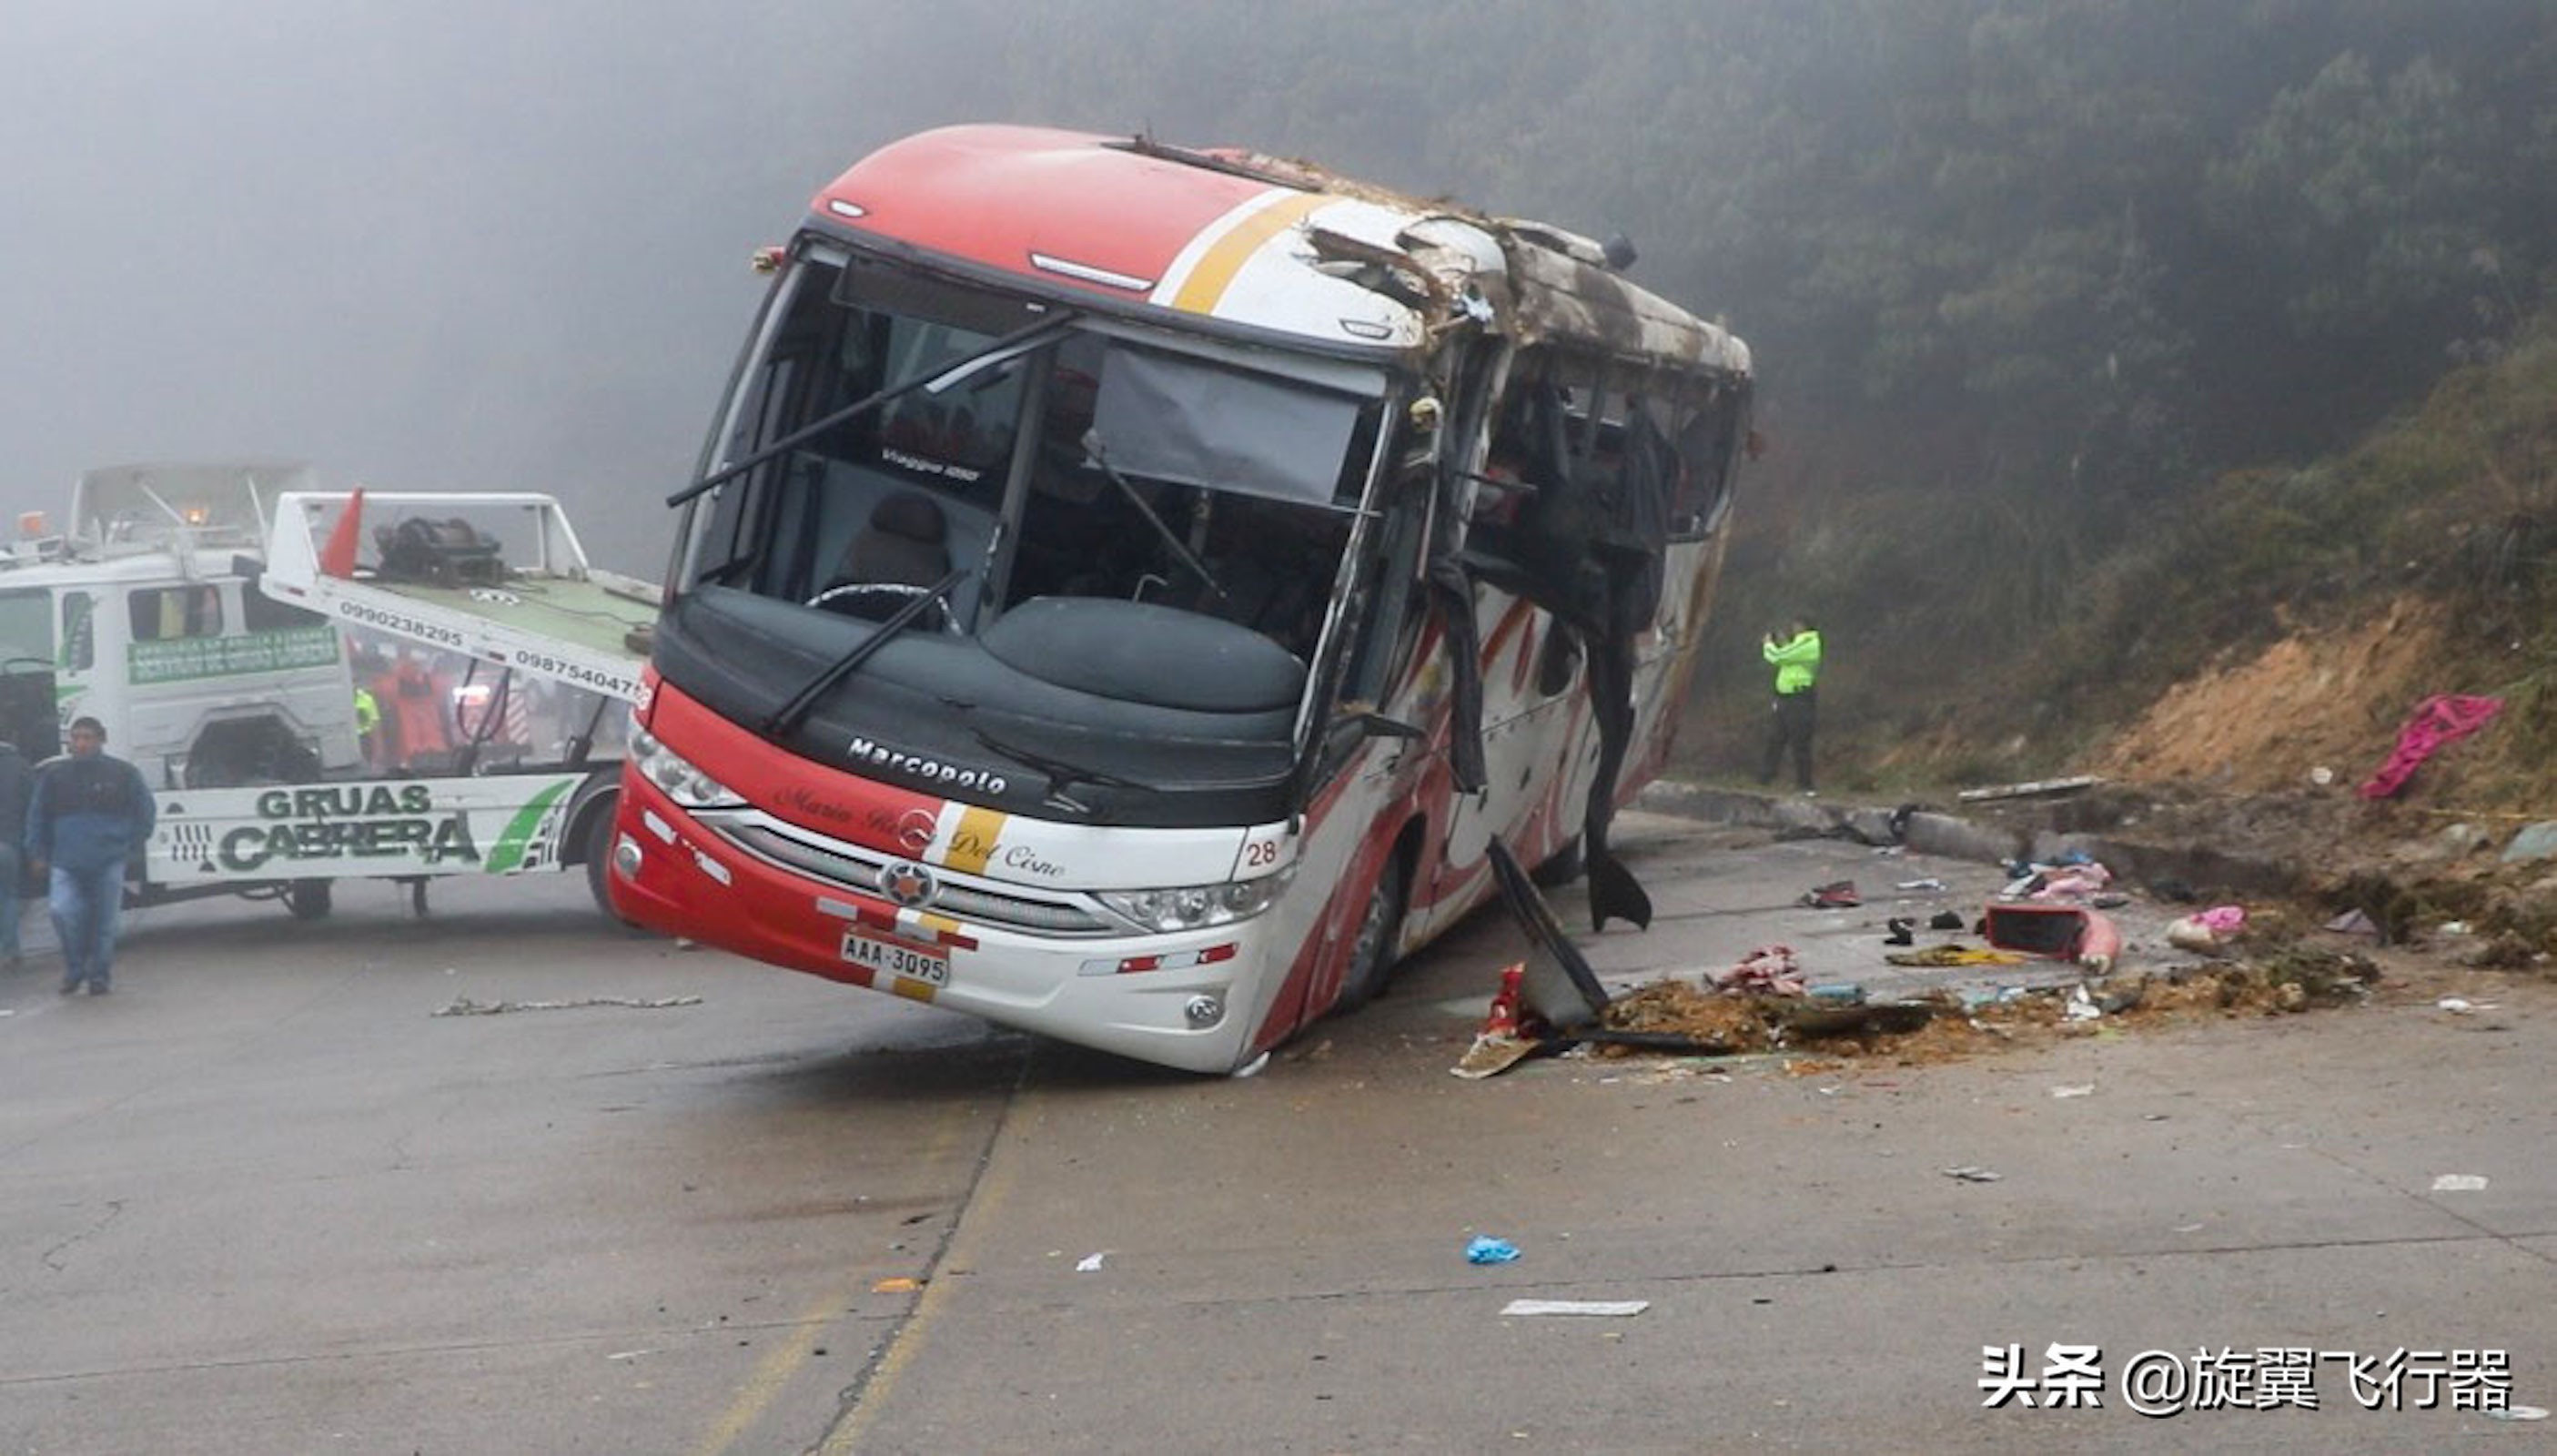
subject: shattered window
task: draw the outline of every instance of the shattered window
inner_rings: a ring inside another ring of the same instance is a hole
[[[1111,597],[1159,603],[1231,621],[1268,636],[1304,661],[1313,655],[1375,443],[1382,406],[1376,398],[1079,332],[1056,345],[1048,361],[1034,461],[1004,599],[1012,604],[1040,596]]]
[[[1151,350],[1122,347],[1111,351],[1099,388],[1094,424],[1113,463],[1125,472],[1273,499],[1313,504],[1331,501],[1343,482],[1343,463],[1359,421],[1360,401],[1351,397]]]
[[[1680,469],[1672,520],[1673,538],[1691,539],[1717,529],[1728,510],[1732,474],[1737,453],[1741,416],[1739,391],[1727,383],[1704,386],[1682,412],[1674,437]]]

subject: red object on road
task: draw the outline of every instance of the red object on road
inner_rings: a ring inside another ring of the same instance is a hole
[[[2002,903],[1988,905],[1985,914],[1985,938],[1991,946],[2055,959],[2108,967],[2120,954],[2121,932],[2107,916],[2080,907],[2040,903]]]
[[[2361,798],[2375,799],[2393,796],[2420,765],[2441,746],[2476,732],[2491,721],[2504,705],[2499,697],[2437,695],[2423,701],[2405,723],[2390,757],[2374,775],[2356,790]]]

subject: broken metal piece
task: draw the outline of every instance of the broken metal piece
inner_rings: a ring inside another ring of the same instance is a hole
[[[1606,989],[1562,927],[1503,839],[1494,835],[1486,849],[1507,905],[1528,933],[1532,949],[1524,964],[1520,1000],[1521,1013],[1562,1031],[1570,1031],[1595,1021],[1610,999]]]
[[[1961,802],[1974,803],[2016,798],[2054,796],[2082,791],[2104,782],[2100,777],[2091,775],[2075,776],[1984,787],[1959,791],[1955,797]]]

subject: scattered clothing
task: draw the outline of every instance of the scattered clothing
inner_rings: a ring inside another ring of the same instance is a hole
[[[1847,880],[1840,880],[1817,886],[1802,895],[1799,903],[1812,908],[1855,908],[1862,904],[1854,882]]]
[[[2441,746],[2476,732],[2493,719],[2504,705],[2500,698],[2479,696],[2439,695],[2424,700],[2406,721],[2390,757],[2356,792],[2366,800],[2392,797],[2421,765]]]
[[[1715,979],[1716,989],[1733,993],[1755,993],[1785,995],[1803,995],[1807,986],[1792,949],[1782,944],[1755,949],[1735,967]]]
[[[2010,966],[2022,964],[2026,958],[2015,953],[1953,945],[1940,945],[1917,951],[1888,954],[1884,959],[1893,966],[1917,968],[1948,968],[1981,966]]]

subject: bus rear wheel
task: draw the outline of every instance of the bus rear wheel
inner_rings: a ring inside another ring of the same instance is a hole
[[[1390,855],[1372,894],[1353,947],[1351,963],[1345,974],[1333,1009],[1344,1013],[1366,1005],[1382,992],[1391,972],[1408,894],[1408,871],[1400,852]]]

